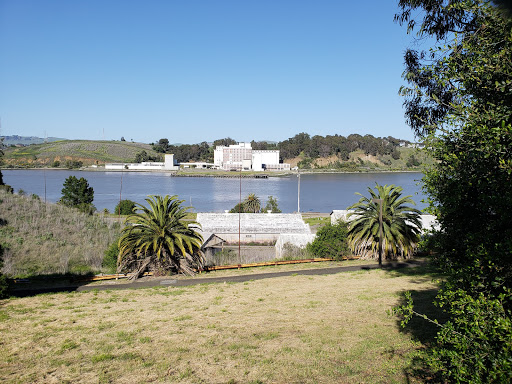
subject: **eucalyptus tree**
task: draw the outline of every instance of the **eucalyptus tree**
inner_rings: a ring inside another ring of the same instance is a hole
[[[200,225],[196,222],[184,220],[190,207],[182,207],[183,200],[178,200],[178,196],[156,196],[152,195],[145,199],[148,204],[148,207],[136,203],[135,213],[128,216],[119,241],[118,271],[127,271],[134,272],[133,278],[137,278],[147,269],[165,272],[172,271],[189,275],[194,274],[194,268],[201,268],[204,264],[204,256],[201,251],[202,237],[197,231]]]
[[[435,235],[435,261],[446,277],[434,302],[449,315],[449,321],[444,322],[426,358],[429,374],[441,382],[512,383],[512,212],[512,17],[494,4],[511,2],[479,0],[400,0],[395,20],[407,26],[407,33],[415,31],[418,38],[428,37],[433,44],[424,51],[406,50],[404,78],[408,83],[399,91],[404,97],[406,120],[417,136],[427,144],[436,163],[426,171],[424,179],[425,190],[429,196],[430,211],[436,214],[441,228]],[[412,301],[404,309],[407,321],[412,313]]]
[[[370,197],[366,197],[359,193],[361,197],[358,202],[349,207],[350,212],[348,216],[354,219],[350,221],[347,238],[349,245],[356,255],[366,258],[375,258],[379,256],[380,263],[379,247],[381,244],[384,258],[410,257],[414,251],[420,238],[421,228],[420,211],[410,206],[415,204],[410,196],[402,196],[403,188],[393,185],[382,185],[376,184],[375,190],[370,187],[368,189]],[[379,237],[382,230],[382,238]],[[382,223],[380,220],[382,215]]]
[[[419,38],[428,37],[436,43],[426,51],[408,49],[405,54],[405,67],[404,78],[408,83],[399,90],[404,97],[405,119],[417,135],[425,141],[437,163],[425,172],[425,188],[431,202],[431,210],[438,218],[443,231],[439,233],[438,262],[443,269],[455,275],[466,274],[464,278],[456,277],[462,289],[472,290],[478,285],[490,292],[501,292],[502,287],[512,288],[512,224],[512,119],[512,18],[491,2],[483,0],[399,0],[400,13],[395,16],[396,21],[407,26],[409,32],[416,31]]]

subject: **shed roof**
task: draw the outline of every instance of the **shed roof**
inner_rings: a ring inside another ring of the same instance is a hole
[[[311,234],[310,227],[302,219],[301,214],[263,213],[242,213],[240,216],[240,233],[256,233],[279,234],[283,233],[306,234]],[[228,233],[239,233],[239,213],[198,213],[196,221],[200,223],[202,228],[203,233],[213,233],[217,234]]]

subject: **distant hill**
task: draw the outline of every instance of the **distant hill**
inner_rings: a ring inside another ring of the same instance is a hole
[[[417,149],[413,144],[393,138],[376,138],[370,135],[362,136],[358,135],[321,137],[317,136],[311,137],[303,133],[278,144],[258,143],[262,149],[280,149],[281,158],[293,167],[320,171],[345,171],[350,172],[380,170],[384,171],[419,170],[422,166],[432,164],[432,159],[427,151]],[[22,147],[4,147],[4,156],[0,159],[2,167],[52,167],[75,168],[86,166],[120,162],[133,162],[142,151],[146,152],[144,158],[163,161],[163,153],[173,153],[178,162],[197,161],[213,161],[213,149],[206,144],[182,145],[169,145],[164,149],[157,145],[120,141],[61,140],[47,143],[33,144]]]
[[[76,140],[65,140],[39,144],[34,144],[23,147],[8,147],[4,149],[3,166],[24,167],[54,166],[67,167],[70,162],[74,162],[75,166],[80,163],[84,166],[93,165],[99,165],[112,162],[133,162],[137,154],[144,151],[150,156],[158,156],[150,144],[128,142],[126,141],[98,141]]]
[[[7,146],[20,144],[24,145],[39,144],[47,142],[52,142],[66,140],[62,138],[51,137],[45,138],[47,139],[31,136],[24,136],[13,135],[9,136],[0,136],[1,140],[3,137],[3,144]]]

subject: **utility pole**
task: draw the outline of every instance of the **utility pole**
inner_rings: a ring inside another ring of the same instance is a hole
[[[297,178],[298,176],[298,205],[297,212],[300,213],[300,171],[298,167],[297,169],[298,173]]]
[[[240,168],[239,181],[239,213],[238,217],[239,231],[238,253],[239,259],[239,264],[238,269],[240,269],[242,263],[241,254],[241,212],[242,206],[241,206],[242,186],[242,174],[243,160]]]
[[[372,202],[380,204],[379,205],[379,268],[382,268],[382,245],[383,225],[383,199],[372,199]]]

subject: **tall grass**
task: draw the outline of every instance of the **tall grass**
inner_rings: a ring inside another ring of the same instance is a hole
[[[3,273],[15,277],[55,274],[82,274],[101,271],[104,252],[117,237],[120,231],[119,224],[104,219],[101,215],[89,216],[74,209],[55,204],[45,203],[35,196],[22,196],[10,194],[0,191],[0,242],[4,250],[3,258],[4,262]]]

